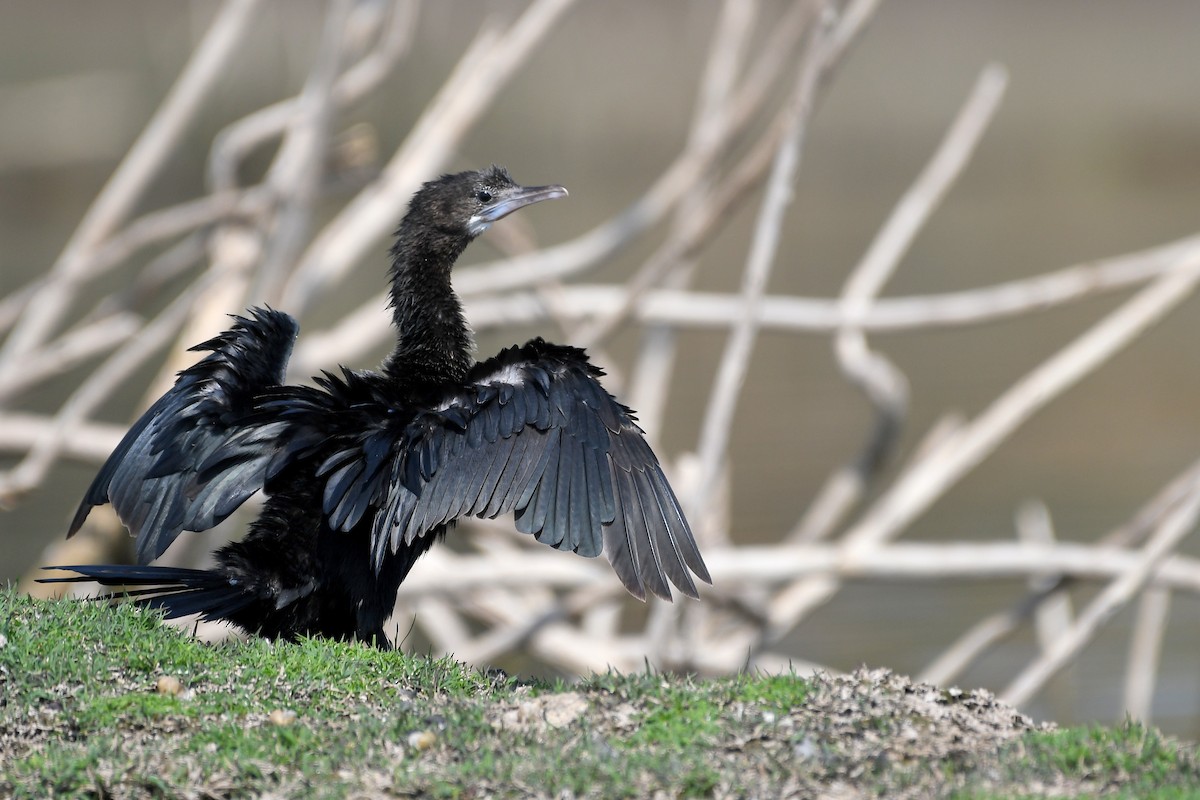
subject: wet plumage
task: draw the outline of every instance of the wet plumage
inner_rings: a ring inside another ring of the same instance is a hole
[[[79,530],[91,508],[109,502],[135,538],[139,565],[71,566],[77,575],[50,581],[92,581],[123,587],[142,604],[164,608],[169,617],[198,613],[274,639],[313,634],[388,643],[382,627],[394,604],[397,589],[415,562],[459,517],[514,514],[516,528],[553,547],[587,556],[605,555],[630,593],[671,598],[669,583],[695,598],[694,576],[710,580],[682,510],[631,412],[606,392],[583,350],[534,339],[476,364],[469,330],[450,282],[451,267],[468,244],[496,220],[526,205],[567,194],[560,186],[522,187],[497,167],[445,176],[421,187],[399,227],[391,254],[392,309],[398,344],[378,371],[342,370],[315,378],[316,387],[282,384],[298,326],[289,315],[257,307],[220,335],[192,349],[208,353],[136,422],[98,473],[72,522],[68,536]],[[183,532],[211,529],[260,489],[267,495],[263,510],[244,537],[217,550],[211,571],[149,566]]]

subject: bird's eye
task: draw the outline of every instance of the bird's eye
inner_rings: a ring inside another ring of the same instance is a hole
[[[476,193],[476,197],[480,202],[485,203],[489,203],[493,199],[492,194],[485,190],[481,190]]]

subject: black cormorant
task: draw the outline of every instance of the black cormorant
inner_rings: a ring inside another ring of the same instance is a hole
[[[86,581],[127,588],[139,604],[164,609],[168,618],[196,614],[275,639],[314,635],[388,643],[383,629],[400,585],[417,559],[462,516],[492,517],[514,511],[517,529],[550,546],[591,557],[603,553],[632,595],[671,597],[667,579],[688,596],[697,597],[692,575],[711,582],[684,514],[631,412],[606,392],[583,350],[534,340],[476,364],[471,334],[450,281],[451,268],[468,244],[495,221],[522,207],[568,194],[561,186],[526,187],[516,184],[502,167],[447,175],[423,185],[414,196],[391,249],[391,305],[398,343],[379,371],[342,370],[314,379],[318,387],[282,385],[298,326],[292,316],[257,307],[222,334],[193,348],[209,354],[180,373],[174,386],[135,423],[93,480],[67,534],[77,533],[92,507],[110,502],[135,539],[139,566],[69,566],[77,575],[48,581]],[[217,525],[259,489],[267,495],[263,510],[243,538],[217,549],[211,570],[148,566],[184,531],[202,531]]]

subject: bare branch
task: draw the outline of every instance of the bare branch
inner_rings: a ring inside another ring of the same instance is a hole
[[[699,444],[700,474],[685,504],[692,519],[701,519],[724,461],[735,409],[757,334],[757,313],[776,254],[785,208],[789,203],[822,63],[825,39],[834,17],[825,9],[810,36],[793,95],[789,100],[786,133],[776,154],[745,268],[742,290],[744,313],[732,330],[720,363],[703,424]]]
[[[940,685],[953,681],[992,645],[1012,633],[1038,609],[1039,605],[1067,588],[1071,580],[1070,576],[1060,575],[1052,583],[1048,574],[1043,578],[1046,582],[1039,590],[1024,597],[1011,609],[988,617],[978,623],[960,637],[940,656],[920,673],[919,679]],[[1200,462],[1196,462],[1155,495],[1128,523],[1102,537],[1097,544],[1098,548],[1127,547],[1139,543],[1158,525],[1164,517],[1190,494],[1200,489]]]
[[[112,452],[126,431],[125,425],[82,423],[70,427],[63,435],[62,456],[89,463],[100,463]],[[7,412],[0,416],[0,451],[21,453],[29,451],[40,441],[53,435],[57,424],[53,417],[37,414]]]
[[[711,549],[705,553],[716,586],[724,590],[740,587],[769,588],[806,576],[831,576],[840,579],[885,578],[889,580],[1003,579],[1026,578],[1051,572],[1066,574],[1078,580],[1102,580],[1126,574],[1141,556],[1124,548],[1064,542],[1048,546],[1002,542],[890,543],[852,556],[834,544],[810,545],[738,546]],[[602,561],[560,558],[556,553],[536,549],[504,554],[491,553],[477,556],[451,555],[441,552],[412,573],[399,588],[401,598],[446,594],[486,587],[515,587],[528,586],[574,588],[606,587],[619,597],[622,588]],[[1200,559],[1174,554],[1159,564],[1152,575],[1154,585],[1200,595]]]
[[[761,328],[787,332],[830,332],[849,322],[869,332],[924,330],[983,324],[1056,307],[1147,282],[1175,267],[1181,256],[1200,246],[1200,234],[1135,253],[1072,266],[1048,274],[977,289],[933,295],[878,299],[862,318],[845,320],[838,300],[780,296],[764,296],[757,311]],[[637,297],[621,286],[573,285],[562,287],[555,298],[555,311],[569,321],[616,314],[635,296],[632,308],[638,321],[704,329],[732,327],[741,317],[744,308],[739,295],[666,289],[650,290]],[[387,302],[386,293],[380,293],[325,331],[307,332],[299,342],[295,365],[306,374],[341,361],[349,363],[391,338],[390,318],[382,312]],[[464,298],[469,318],[477,330],[545,321],[551,314],[537,292],[517,291],[501,295],[472,295]]]
[[[916,237],[966,165],[998,107],[1008,80],[1004,69],[992,64],[980,75],[966,101],[933,156],[895,208],[844,285],[841,299],[843,324],[835,338],[835,351],[839,364],[849,380],[864,392],[875,411],[875,424],[865,445],[855,460],[834,473],[811,507],[820,514],[807,514],[796,531],[796,537],[808,542],[823,539],[842,521],[880,471],[898,440],[908,401],[907,379],[887,358],[869,348],[863,329],[851,321],[865,316]],[[825,528],[812,527],[819,521]]]
[[[1164,588],[1150,586],[1140,595],[1134,626],[1128,652],[1124,691],[1124,711],[1131,718],[1148,725],[1152,720],[1152,709],[1154,690],[1170,608],[1170,591]]]
[[[75,295],[80,274],[86,269],[89,254],[115,231],[134,206],[193,120],[201,104],[222,73],[222,69],[245,33],[258,0],[227,0],[201,44],[195,51],[161,106],[89,210],[53,267],[50,281],[46,282],[27,305],[14,329],[0,350],[0,386],[7,382],[10,370],[19,368],[18,357],[43,342],[65,314]]]
[[[10,470],[0,474],[0,506],[10,505],[18,496],[40,484],[45,474],[64,447],[67,432],[79,425],[96,406],[110,395],[114,387],[127,379],[130,374],[163,345],[173,330],[185,319],[194,295],[205,284],[203,280],[184,292],[125,345],[101,364],[80,386],[60,408],[55,419],[55,425],[36,441],[22,461]]]
[[[142,320],[137,315],[125,313],[110,316],[77,328],[65,334],[44,348],[34,352],[28,360],[28,366],[6,384],[0,384],[0,403],[49,378],[113,348],[133,336],[141,328]]]
[[[287,274],[306,243],[312,223],[313,207],[319,196],[334,118],[333,88],[342,63],[347,24],[352,6],[351,0],[333,0],[327,12],[320,46],[290,122],[287,134],[268,173],[266,181],[280,201],[273,223],[272,235],[252,283],[251,296],[264,302],[277,302]]]
[[[1196,492],[1164,520],[1137,558],[1121,576],[1116,579],[1082,612],[1074,625],[1055,642],[1053,649],[1045,653],[1019,673],[1000,697],[1006,701],[1018,706],[1028,702],[1054,674],[1075,658],[1082,649],[1093,637],[1096,631],[1137,594],[1153,577],[1155,570],[1193,529],[1200,514],[1200,492]]]
[[[502,88],[573,0],[535,0],[512,26],[502,33],[486,25],[382,173],[379,181],[353,199],[308,248],[284,290],[282,304],[297,311],[307,308],[319,289],[342,277],[374,242],[391,229],[416,186],[444,163],[472,124],[494,100]]]
[[[1073,613],[1070,599],[1060,575],[1050,573],[1033,576],[1029,579],[1030,596],[1044,597],[1034,612],[1035,629],[1039,646],[1046,653],[1070,626]],[[1053,546],[1056,540],[1052,521],[1048,509],[1041,502],[1030,502],[1023,505],[1018,511],[1016,522],[1017,534],[1020,541],[1036,545]]]

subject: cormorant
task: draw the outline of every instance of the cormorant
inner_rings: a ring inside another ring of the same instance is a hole
[[[67,566],[77,575],[48,581],[93,581],[126,589],[142,605],[164,609],[168,618],[195,614],[271,638],[318,635],[390,645],[383,631],[398,589],[416,560],[461,517],[515,513],[516,528],[547,545],[591,557],[603,553],[631,594],[672,597],[667,579],[690,598],[698,595],[691,575],[711,581],[682,510],[631,411],[605,392],[583,350],[534,339],[475,364],[472,337],[450,279],[451,267],[470,242],[500,218],[531,204],[568,195],[562,186],[521,187],[501,167],[444,175],[416,191],[391,248],[391,306],[398,342],[378,371],[340,370],[314,379],[318,387],[282,385],[298,325],[291,316],[269,308],[253,308],[227,331],[191,349],[209,354],[180,373],[174,386],[135,423],[100,470],[71,522],[68,537],[77,533],[92,507],[109,502],[136,540],[138,566]],[[213,570],[149,566],[182,532],[213,528],[259,489],[267,495],[264,508],[245,536],[216,550]]]

